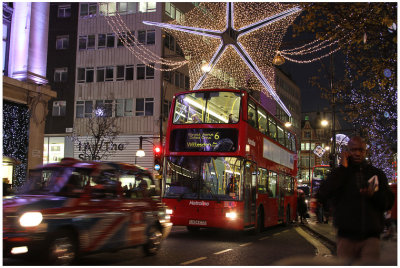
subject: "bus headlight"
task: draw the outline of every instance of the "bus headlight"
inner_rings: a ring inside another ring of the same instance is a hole
[[[237,213],[235,212],[228,212],[225,214],[227,215],[225,216],[231,220],[235,220],[237,217]]]
[[[19,218],[19,222],[22,227],[33,227],[37,226],[42,222],[43,218],[42,213],[38,212],[26,212]]]

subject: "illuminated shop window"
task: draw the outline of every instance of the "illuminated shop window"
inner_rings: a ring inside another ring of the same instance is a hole
[[[44,138],[43,159],[43,164],[52,163],[61,161],[62,158],[64,158],[65,146],[65,138],[63,137],[46,137]]]

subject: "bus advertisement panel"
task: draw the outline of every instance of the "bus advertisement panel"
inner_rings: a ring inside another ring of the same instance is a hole
[[[251,229],[260,230],[265,226],[275,225],[280,222],[287,223],[295,219],[296,213],[296,193],[297,183],[295,179],[297,171],[297,163],[295,135],[285,128],[282,123],[264,109],[245,91],[225,89],[206,89],[175,94],[168,124],[163,169],[163,200],[170,209],[172,223],[176,225],[187,226],[190,231],[204,227],[210,227],[237,230]]]

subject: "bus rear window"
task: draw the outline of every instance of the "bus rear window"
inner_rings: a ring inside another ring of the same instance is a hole
[[[201,92],[184,94],[177,96],[175,104],[173,119],[173,124],[189,124],[212,123],[220,123],[224,124],[231,123],[237,123],[239,119],[240,106],[241,102],[241,97],[239,93],[227,92],[221,91],[223,92]]]

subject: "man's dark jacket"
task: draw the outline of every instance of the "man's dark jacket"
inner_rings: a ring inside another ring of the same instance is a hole
[[[370,237],[379,237],[384,228],[384,217],[383,213],[392,207],[394,200],[394,195],[389,188],[386,176],[381,170],[365,162],[361,164],[355,164],[350,162],[347,168],[341,166],[332,170],[327,179],[321,186],[317,195],[318,200],[322,203],[330,202],[333,209],[333,223],[338,229],[338,236],[353,239],[364,239]],[[375,175],[378,175],[379,185],[379,190],[370,196],[360,194],[360,189],[368,186],[368,180]]]

